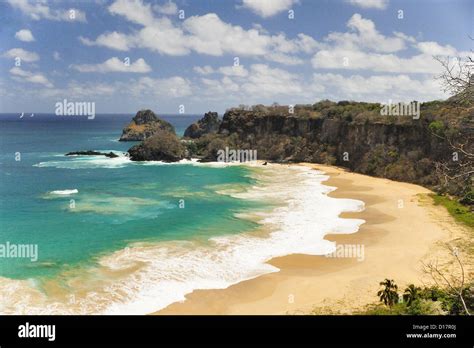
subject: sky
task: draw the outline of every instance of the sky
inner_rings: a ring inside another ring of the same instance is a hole
[[[147,107],[158,113],[175,113],[198,114],[209,111],[223,112],[228,108],[242,104],[311,104],[324,99],[380,102],[442,99],[448,97],[435,78],[443,70],[433,56],[464,59],[472,53],[474,30],[474,2],[470,0],[159,0],[105,0],[57,1],[0,0],[0,112],[41,112],[54,113],[56,103],[63,100],[95,103],[96,113],[132,113]]]

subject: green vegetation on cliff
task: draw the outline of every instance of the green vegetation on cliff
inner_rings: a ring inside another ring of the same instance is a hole
[[[205,134],[195,140],[190,154],[211,161],[216,159],[216,151],[225,147],[257,150],[259,159],[280,162],[311,162],[342,166],[363,174],[419,184],[432,189],[441,194],[446,194],[457,197],[460,203],[473,206],[474,141],[474,103],[456,103],[452,101],[434,101],[421,104],[419,119],[408,116],[381,116],[381,104],[372,103],[341,101],[336,103],[326,100],[311,105],[281,106],[277,105],[269,106],[258,105],[250,107],[245,106],[228,110],[224,115],[217,134]]]

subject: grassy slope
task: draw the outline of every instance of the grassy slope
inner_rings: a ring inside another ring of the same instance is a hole
[[[448,211],[455,219],[457,221],[469,227],[474,228],[474,213],[470,212],[469,208],[461,204],[454,200],[449,199],[448,197],[434,194],[430,195],[433,199],[435,205],[441,205],[445,207]]]

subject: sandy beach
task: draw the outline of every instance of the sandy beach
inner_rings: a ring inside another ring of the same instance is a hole
[[[325,185],[338,187],[328,195],[335,198],[352,198],[365,202],[365,210],[357,213],[343,213],[340,217],[362,219],[366,221],[356,234],[329,234],[325,238],[340,245],[358,245],[364,247],[364,258],[329,258],[324,256],[292,255],[272,259],[269,263],[279,268],[279,272],[267,274],[220,290],[197,290],[187,295],[184,302],[174,303],[155,314],[306,314],[314,312],[322,314],[353,313],[368,304],[377,302],[376,292],[379,288],[379,282],[386,278],[394,279],[401,289],[410,282],[419,285],[430,284],[431,279],[423,270],[422,263],[437,260],[453,271],[457,271],[446,245],[458,246],[469,273],[467,277],[472,279],[472,265],[468,264],[468,257],[462,251],[464,246],[471,243],[470,231],[465,227],[457,224],[444,207],[433,205],[427,189],[420,186],[352,173],[335,167],[312,164],[304,164],[331,176]]]

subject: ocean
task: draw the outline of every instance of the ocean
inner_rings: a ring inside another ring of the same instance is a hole
[[[20,119],[18,114],[2,114],[0,121],[0,245],[36,245],[37,260],[18,257],[0,257],[0,313],[13,314],[85,313],[146,314],[179,300],[195,289],[224,288],[240,281],[278,270],[266,263],[270,258],[292,253],[323,254],[333,251],[334,245],[322,238],[329,232],[355,233],[363,220],[337,218],[342,211],[357,211],[363,209],[363,202],[330,198],[326,194],[333,189],[321,183],[328,178],[321,173],[298,167],[201,164],[191,161],[174,164],[155,162],[139,163],[130,161],[124,154],[134,143],[118,141],[123,128],[134,115],[96,115],[95,119],[44,114],[26,115]],[[174,125],[178,134],[201,116],[165,115],[161,117]],[[63,156],[67,152],[81,150],[112,151],[119,155],[116,159],[97,156]]]

